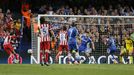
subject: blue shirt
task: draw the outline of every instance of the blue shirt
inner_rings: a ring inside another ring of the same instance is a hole
[[[108,48],[111,50],[117,50],[116,43],[115,44],[115,39],[112,37],[110,37],[108,41]]]
[[[76,27],[71,27],[68,31],[68,36],[69,38],[68,43],[76,43],[76,37],[78,34],[78,29],[77,31]]]
[[[86,44],[91,42],[91,39],[84,34],[84,35],[81,36],[81,45],[87,46],[88,45]]]
[[[82,35],[81,38],[81,43],[79,47],[79,51],[83,51],[87,50],[88,46],[87,46],[89,42],[90,44],[92,40],[88,37],[86,35]]]

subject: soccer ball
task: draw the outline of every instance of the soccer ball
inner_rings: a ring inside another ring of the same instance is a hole
[[[33,50],[32,49],[28,49],[27,53],[28,52],[30,54],[34,53],[33,52]]]

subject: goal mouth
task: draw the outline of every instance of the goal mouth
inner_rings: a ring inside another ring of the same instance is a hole
[[[110,63],[111,60],[109,60],[104,56],[108,57],[107,51],[105,46],[103,42],[106,41],[107,37],[109,36],[113,36],[116,40],[118,42],[117,49],[120,50],[122,43],[122,41],[127,34],[132,34],[134,31],[134,16],[109,16],[91,15],[42,15],[40,14],[39,13],[37,23],[40,28],[41,20],[39,19],[44,18],[46,22],[52,25],[52,30],[55,31],[55,37],[56,35],[56,31],[59,31],[63,25],[67,27],[67,30],[70,27],[72,22],[75,22],[77,28],[80,33],[80,34],[84,31],[88,32],[92,39],[95,43],[96,44],[95,46],[97,47],[96,50],[91,53],[91,55],[95,57],[95,60],[97,60],[99,59],[100,61],[97,62],[101,63],[103,62],[99,62],[103,59],[98,58],[101,57],[107,61],[106,63]],[[32,33],[32,42],[33,58],[34,56],[38,63],[39,64],[40,62],[40,38],[38,36],[34,36],[36,35],[33,31]],[[53,61],[54,64],[55,62],[55,57],[57,53],[58,52],[54,48],[54,52],[52,52],[51,61]],[[65,54],[63,53],[60,59],[61,60],[57,62],[61,64],[62,64],[64,59],[64,62],[66,62],[66,59],[63,58],[66,57],[66,52]],[[114,55],[119,56],[119,51]],[[83,56],[85,55],[80,54]],[[34,60],[30,60],[33,61],[34,63]],[[119,59],[118,56],[117,59]],[[125,60],[124,61],[125,63]]]

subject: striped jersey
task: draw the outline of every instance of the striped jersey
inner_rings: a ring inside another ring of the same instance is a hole
[[[3,45],[9,44],[13,44],[12,43],[11,39],[14,38],[16,38],[16,36],[12,36],[8,35],[9,36],[5,36],[5,39]]]
[[[42,24],[40,25],[41,37],[41,42],[50,41],[50,35],[49,31],[50,29],[50,25],[48,24]]]
[[[60,43],[60,45],[68,45],[67,39],[68,35],[67,37],[67,31],[60,31],[58,35],[59,35]]]

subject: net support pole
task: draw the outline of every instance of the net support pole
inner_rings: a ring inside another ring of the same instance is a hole
[[[37,56],[38,64],[40,64],[40,37],[37,38],[38,43],[37,46],[38,44],[37,49]]]
[[[38,37],[37,40],[38,44],[37,45],[37,58],[39,59],[37,59],[40,64],[40,37]],[[38,27],[40,27],[40,16],[38,16]]]
[[[36,64],[40,64],[40,37],[37,36],[34,32],[34,28],[33,24],[31,24],[31,28],[32,32],[31,31],[32,40],[31,44],[32,46],[33,54],[31,55],[30,62],[31,64],[36,63]],[[38,27],[40,24],[40,17],[38,17]],[[35,39],[37,43],[33,43],[35,42]],[[35,47],[34,48],[34,46],[35,46]],[[35,55],[36,55],[36,56],[35,57]]]

